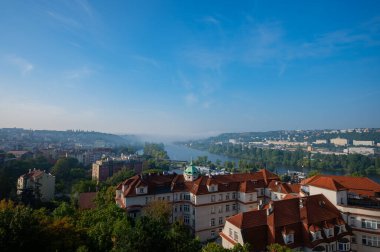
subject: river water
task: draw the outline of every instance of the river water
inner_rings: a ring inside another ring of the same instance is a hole
[[[202,151],[190,148],[185,146],[179,145],[169,144],[165,144],[165,150],[167,151],[168,155],[171,160],[185,161],[189,162],[196,159],[200,156],[207,156],[209,160],[215,163],[217,159],[222,162],[229,161],[235,162],[236,165],[240,159],[235,158],[231,158],[223,155],[212,154],[207,151]],[[288,170],[305,172],[307,174],[310,170],[307,168],[302,168],[280,167],[276,167],[273,171],[278,174],[285,174]],[[344,171],[322,171],[323,174],[336,175],[344,175]],[[374,180],[380,184],[380,176],[371,176],[370,178]]]

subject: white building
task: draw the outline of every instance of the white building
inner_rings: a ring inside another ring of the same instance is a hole
[[[375,152],[373,148],[357,147],[349,147],[351,148],[344,149],[344,153],[350,154],[354,154],[369,155],[374,155]]]
[[[119,184],[116,190],[116,203],[121,207],[126,209],[129,214],[133,217],[139,215],[143,207],[153,201],[162,200],[166,201],[172,205],[172,212],[171,221],[182,220],[187,225],[191,227],[195,235],[199,237],[201,241],[216,238],[221,231],[227,218],[240,212],[244,212],[257,208],[259,202],[266,202],[265,189],[272,180],[279,180],[278,176],[264,169],[253,173],[231,174],[227,175],[205,176],[201,176],[196,166],[190,165],[185,171],[183,175],[174,174],[164,175],[137,175]]]
[[[380,185],[368,178],[364,177],[335,176],[329,175],[316,175],[301,182],[301,190],[304,195],[311,195],[322,194],[339,209],[343,218],[353,231],[352,248],[355,251],[371,252],[380,251]]]
[[[17,183],[17,194],[21,194],[25,190],[32,190],[33,194],[35,195],[37,191],[39,192],[41,201],[45,202],[53,199],[55,194],[55,177],[49,173],[47,173],[44,171],[33,169],[35,170],[29,170],[29,172],[19,177]]]
[[[330,143],[335,145],[338,146],[346,146],[348,144],[348,140],[344,138],[338,138],[340,137],[336,138],[330,139]]]
[[[327,140],[325,139],[318,139],[313,143],[316,144],[327,144]]]
[[[356,146],[373,146],[375,145],[374,141],[367,141],[353,140],[353,145]]]

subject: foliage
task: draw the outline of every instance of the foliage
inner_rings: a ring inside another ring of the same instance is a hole
[[[202,252],[249,252],[251,248],[250,244],[248,243],[244,243],[246,244],[242,245],[239,243],[237,243],[234,247],[230,249],[226,249],[224,248],[220,245],[214,242],[211,242],[202,248]]]
[[[117,172],[118,173],[113,174],[113,176],[107,179],[105,183],[108,185],[115,186],[129,178],[135,175],[134,171],[125,169],[123,169]]]
[[[169,155],[168,157],[166,150],[165,152],[164,144],[149,143],[145,143],[144,150],[144,155],[152,157],[156,159],[162,160],[163,159],[169,159]]]
[[[279,244],[275,243],[268,245],[267,248],[269,252],[291,252],[292,250],[286,246],[283,246]]]

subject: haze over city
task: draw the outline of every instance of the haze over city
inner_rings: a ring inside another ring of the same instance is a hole
[[[304,129],[380,127],[380,84],[380,21],[378,1],[259,1],[248,1],[242,3],[215,1],[93,1],[1,1],[0,6],[0,110],[0,127],[15,127],[64,130],[69,129],[92,130],[115,133],[152,134],[184,137],[213,135],[224,132],[263,131],[279,129]]]

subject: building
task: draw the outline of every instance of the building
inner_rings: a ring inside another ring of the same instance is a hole
[[[348,140],[344,138],[338,138],[340,137],[336,138],[330,139],[330,143],[335,145],[338,146],[346,146],[348,144]]]
[[[228,218],[221,234],[223,248],[231,248],[236,244],[250,243],[252,248],[251,251],[265,251],[268,245],[274,243],[287,246],[295,251],[350,251],[351,243],[351,230],[342,218],[338,209],[323,195],[320,194],[301,198],[295,197],[271,202],[265,206],[261,206],[256,210],[238,214]]]
[[[353,140],[353,145],[356,146],[373,146],[375,145],[374,141],[367,141]]]
[[[271,181],[265,191],[266,195],[268,196],[270,200],[274,201],[283,199],[288,195],[298,196],[300,191],[301,185],[299,184],[295,184],[287,183],[279,181]]]
[[[363,177],[337,176],[329,175],[317,175],[301,181],[301,189],[302,195],[309,195],[324,194],[329,201],[339,209],[344,220],[353,229],[352,246],[353,251],[374,252],[380,250],[380,185],[369,178]]]
[[[108,178],[112,176],[116,173],[123,169],[131,170],[135,172],[136,173],[141,173],[142,169],[142,162],[137,160],[128,160],[113,158],[107,158],[105,159],[96,161],[92,166],[92,179],[98,181],[104,181]]]
[[[53,199],[55,194],[55,177],[49,173],[47,173],[44,171],[33,169],[35,170],[29,170],[29,172],[19,177],[17,183],[17,194],[20,195],[27,190],[29,190],[33,194],[35,198],[40,198],[40,200],[44,202],[49,201]]]
[[[318,139],[314,142],[312,143],[316,144],[327,144],[327,140],[323,139]]]
[[[354,154],[369,155],[373,155],[375,154],[375,150],[373,148],[359,147],[350,147],[346,149],[344,149],[344,153],[350,154]]]
[[[257,172],[249,173],[208,176],[201,176],[197,168],[192,164],[185,169],[183,175],[176,174],[162,175],[137,175],[129,179],[118,185],[115,199],[117,204],[128,212],[133,217],[139,215],[143,207],[153,201],[162,200],[167,201],[172,207],[172,214],[171,221],[182,220],[186,225],[190,226],[196,236],[199,236],[201,241],[216,238],[218,233],[221,231],[224,225],[225,219],[240,212],[245,212],[249,210],[256,209],[260,201],[265,202],[268,200],[265,194],[265,189],[272,180],[280,180],[278,176],[264,169]]]

